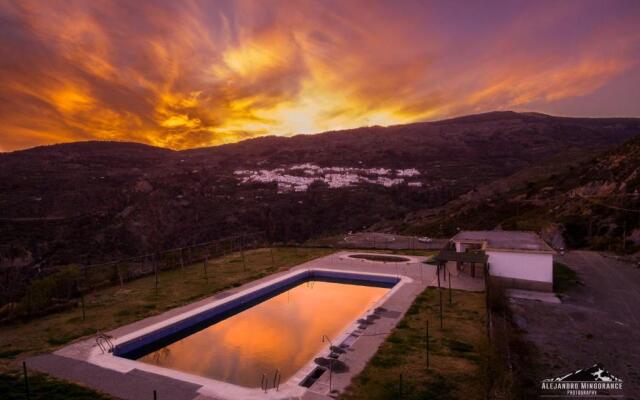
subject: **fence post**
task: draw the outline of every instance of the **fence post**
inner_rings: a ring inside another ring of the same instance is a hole
[[[28,378],[26,362],[23,361],[23,367],[24,381],[25,385],[26,399],[29,400],[30,398],[30,390]]]
[[[81,291],[80,296],[82,311],[82,321],[85,321],[86,318],[85,309],[84,293],[85,292]]]
[[[430,366],[429,353],[429,322],[427,318],[426,323],[426,362],[427,368],[428,370]]]
[[[451,280],[451,276],[450,272],[448,272],[449,276],[448,284],[449,294],[449,304],[452,305],[452,297]]]
[[[153,390],[153,399],[156,400],[157,400],[157,391],[155,390]]]
[[[155,252],[152,256],[152,264],[154,269],[155,281],[155,291],[156,297],[158,294],[158,274],[156,257]]]
[[[247,267],[246,266],[246,262],[244,252],[244,236],[241,236],[240,239],[240,248],[243,265],[243,268],[246,272]]]
[[[438,291],[439,293],[440,313],[440,328],[443,329],[443,308],[442,295],[442,291],[439,287]]]
[[[402,398],[403,394],[403,375],[404,374],[400,373],[399,378],[399,398]]]
[[[120,286],[123,286],[124,281],[123,276],[123,274],[121,270],[121,263],[117,263],[117,271],[120,283]]]
[[[486,326],[487,336],[490,344],[491,342],[491,331],[490,327],[491,321],[490,287],[490,280],[488,277],[488,268],[485,263],[484,271],[485,293],[485,300],[486,298],[485,304],[486,312],[485,310],[486,318]]]
[[[32,309],[31,302],[31,290],[30,292],[28,285],[26,289],[27,305],[27,315],[29,319],[31,316]]]
[[[207,270],[208,260],[208,256],[205,256],[205,258],[203,262],[204,272],[205,280],[208,285],[208,277]]]

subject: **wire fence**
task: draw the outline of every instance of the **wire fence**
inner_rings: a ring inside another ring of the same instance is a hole
[[[203,266],[205,279],[214,279],[215,270],[207,271],[207,260],[223,257],[228,254],[240,252],[242,268],[247,269],[244,251],[258,248],[273,246],[265,232],[251,232],[226,237],[210,241],[110,261],[91,264],[78,263],[53,267],[27,267],[13,266],[0,269],[0,324],[19,318],[28,318],[45,315],[76,306],[83,301],[83,296],[97,290],[123,284],[140,278],[156,275],[156,293],[158,290],[158,276],[161,272],[178,269],[191,265],[204,262]],[[421,242],[416,237],[375,233],[362,233],[354,235],[347,235],[348,240],[336,243],[303,244],[295,243],[278,243],[277,247],[293,247],[341,248],[401,249],[415,249],[438,248],[442,247],[441,241],[437,239]]]
[[[82,266],[82,272],[83,276],[81,290],[91,290],[126,282],[163,271],[175,269],[203,261],[207,258],[221,257],[234,252],[254,249],[268,244],[263,233],[256,233],[237,235],[216,240],[139,256],[104,263]]]
[[[244,251],[270,245],[263,231],[231,236],[211,241],[106,262],[87,265],[77,264],[43,270],[36,270],[20,267],[11,267],[0,270],[0,323],[20,317],[29,317],[51,313],[75,304],[86,294],[96,290],[125,283],[155,274],[157,290],[157,277],[160,272],[182,268],[206,260],[224,256],[228,254],[240,252],[242,260],[242,268],[246,268]]]

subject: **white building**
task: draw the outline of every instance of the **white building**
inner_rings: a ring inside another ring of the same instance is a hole
[[[524,231],[461,231],[451,239],[457,253],[473,252],[477,250],[482,251],[488,256],[488,269],[491,280],[501,282],[505,287],[544,291],[553,291],[553,249],[534,232]]]

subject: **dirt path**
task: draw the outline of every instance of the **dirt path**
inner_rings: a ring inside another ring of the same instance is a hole
[[[525,338],[535,344],[539,352],[539,360],[542,366],[539,379],[553,377],[591,366],[597,362],[602,363],[609,372],[623,379],[625,398],[640,399],[640,269],[595,252],[575,251],[556,258],[578,272],[583,285],[569,289],[562,298],[562,304],[551,304],[525,300],[515,300],[513,304],[517,322],[526,332]]]

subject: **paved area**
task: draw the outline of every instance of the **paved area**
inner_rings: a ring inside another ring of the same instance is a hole
[[[358,338],[346,352],[338,360],[346,366],[341,372],[332,375],[331,389],[341,391],[349,384],[352,378],[360,372],[407,310],[417,295],[429,285],[436,282],[435,266],[423,263],[427,259],[423,257],[408,256],[410,262],[375,262],[347,257],[351,252],[340,252],[296,266],[293,270],[320,268],[351,271],[382,273],[410,277],[412,282],[403,285],[382,304],[383,309],[376,310],[377,318],[365,327],[357,329]],[[204,395],[200,385],[177,380],[135,369],[124,371],[119,371],[102,368],[86,362],[90,353],[95,347],[94,340],[85,340],[63,348],[53,354],[36,357],[28,360],[29,367],[59,377],[84,384],[123,399],[131,399],[152,398],[153,389],[157,391],[160,399],[168,398],[180,400],[209,400],[213,398]],[[209,298],[119,328],[107,333],[116,338],[123,336],[185,312],[263,283],[289,272],[282,272],[218,294]],[[329,373],[324,373],[301,398],[308,400],[327,398],[331,394],[329,388]],[[482,280],[463,276],[451,278],[452,288],[468,289],[470,288],[482,290]],[[272,391],[259,397],[266,399],[280,398],[277,392]]]
[[[558,304],[562,302],[555,293],[543,292],[532,291],[516,289],[507,289],[505,292],[506,296],[513,299],[518,299],[538,301],[549,303]]]
[[[426,250],[441,250],[449,241],[449,239],[445,239],[431,238],[431,241],[427,242],[420,241],[418,236],[411,236],[372,232],[360,232],[349,235],[345,235],[343,239],[336,244],[342,246],[353,248],[390,249],[401,250],[413,249]]]
[[[53,354],[49,354],[30,358],[27,362],[30,369],[48,373],[59,378],[82,383],[84,385],[123,399],[153,399],[154,389],[159,399],[184,400],[193,400],[197,395],[198,385],[164,377],[137,370],[126,373],[122,373],[102,368],[86,362]]]
[[[590,367],[598,361],[612,374],[622,379],[626,399],[640,399],[640,269],[595,252],[575,251],[557,257],[557,261],[563,262],[576,271],[583,285],[571,288],[562,295],[562,304],[555,304],[519,299],[511,300],[517,324],[526,332],[525,338],[537,345],[541,367],[539,379],[547,378],[565,374],[581,368]]]

